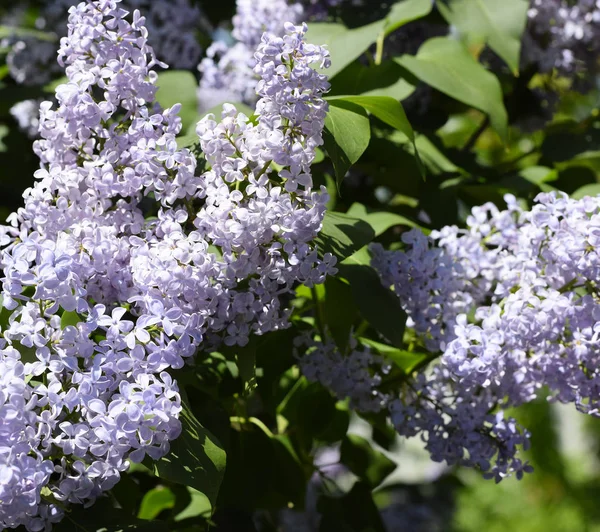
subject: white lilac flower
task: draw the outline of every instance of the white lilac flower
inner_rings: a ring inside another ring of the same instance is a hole
[[[1,230],[2,304],[11,314],[3,326],[0,350],[0,526],[42,530],[61,518],[64,505],[89,504],[116,484],[131,462],[162,457],[181,430],[179,388],[167,370],[181,368],[190,357],[221,345],[244,345],[251,336],[287,326],[290,311],[284,303],[298,283],[317,284],[334,271],[335,259],[329,255],[320,258],[312,242],[321,227],[328,195],[311,187],[310,166],[321,137],[327,105],[322,96],[329,86],[325,78],[309,67],[311,62],[328,63],[326,51],[303,42],[306,27],[287,25],[285,37],[265,35],[258,46],[256,72],[262,76],[257,124],[227,105],[220,123],[210,116],[198,124],[199,141],[210,168],[202,174],[190,149],[179,149],[175,138],[182,128],[177,106],[163,110],[154,102],[157,61],[140,11],[129,15],[117,0],[98,0],[80,4],[70,12],[68,35],[62,38],[58,56],[69,80],[56,89],[57,106],[48,101],[41,104],[40,138],[33,146],[41,161],[35,185],[24,193],[25,203]],[[150,203],[158,216],[144,219]],[[277,72],[270,72],[266,62],[276,62]]]

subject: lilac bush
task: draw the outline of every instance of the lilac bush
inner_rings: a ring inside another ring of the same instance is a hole
[[[209,166],[201,170],[195,153],[176,144],[181,125],[177,106],[161,110],[155,102],[157,66],[163,66],[148,43],[148,31],[138,10],[128,13],[117,0],[84,1],[70,10],[68,35],[60,40],[59,61],[69,80],[56,89],[57,108],[50,101],[41,104],[40,137],[33,147],[41,162],[35,185],[24,193],[25,205],[12,214],[1,233],[2,298],[3,314],[0,362],[0,524],[4,529],[24,525],[31,531],[42,530],[59,521],[70,504],[89,504],[116,484],[131,462],[161,458],[181,431],[179,386],[167,371],[180,368],[194,356],[222,345],[246,345],[250,336],[285,327],[290,312],[282,298],[300,282],[312,286],[334,271],[335,258],[328,254],[320,259],[312,242],[321,227],[328,194],[312,187],[310,167],[321,138],[327,105],[322,96],[328,89],[327,79],[309,66],[315,61],[327,67],[327,51],[303,42],[306,26],[285,25],[285,36],[264,35],[256,50],[256,73],[259,77],[256,124],[227,104],[218,123],[211,114],[198,123],[198,143]]]
[[[505,417],[503,410],[530,402],[548,388],[550,400],[573,404],[582,412],[598,416],[599,375],[597,340],[600,329],[597,281],[600,267],[597,236],[600,219],[600,199],[588,197],[575,201],[563,193],[543,193],[530,211],[523,210],[513,196],[506,196],[508,208],[500,212],[492,203],[474,208],[463,231],[452,225],[427,236],[415,229],[403,235],[404,250],[387,251],[378,245],[372,246],[373,266],[378,270],[385,286],[391,286],[409,315],[408,325],[424,347],[439,359],[418,372],[410,372],[390,389],[390,362],[375,353],[369,345],[352,344],[348,356],[340,353],[331,339],[309,340],[309,353],[299,358],[305,377],[327,385],[340,399],[349,397],[352,405],[362,412],[387,411],[400,436],[421,436],[433,460],[478,467],[497,481],[510,474],[531,471],[531,466],[519,459],[518,450],[528,446],[528,432],[512,418]]]

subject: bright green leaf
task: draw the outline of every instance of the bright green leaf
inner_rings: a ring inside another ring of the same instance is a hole
[[[331,101],[325,121],[326,134],[324,138],[325,147],[332,161],[335,171],[338,184],[342,181],[348,170],[360,157],[369,145],[371,133],[369,120],[365,111],[361,106],[343,101]]]
[[[522,35],[527,21],[528,0],[448,0],[437,3],[439,10],[449,23],[455,26],[461,34],[465,36],[468,42],[475,40],[483,40],[505,61],[514,73],[518,73]]]
[[[421,47],[416,56],[404,55],[395,60],[421,80],[447,95],[488,114],[492,126],[498,133],[505,143],[508,138],[507,112],[504,106],[502,90],[498,79],[473,58],[463,44],[458,41],[444,37],[429,39]]]
[[[431,0],[403,0],[394,4],[385,18],[357,28],[350,29],[340,23],[320,22],[310,24],[307,36],[309,42],[316,45],[325,45],[330,52],[331,67],[322,71],[330,78],[334,77],[357,58],[374,43],[382,33],[388,34],[404,24],[426,15],[432,9]]]
[[[335,212],[327,211],[324,218],[322,228],[318,236],[315,240],[318,245],[320,254],[331,253],[340,261],[351,255],[373,240],[375,234],[372,227],[366,222],[341,213]]]
[[[366,207],[359,203],[353,203],[347,212],[348,215],[366,221],[373,229],[378,237],[392,227],[397,226],[405,226],[413,228],[419,227],[419,225],[406,217],[393,213],[380,211],[368,212]]]
[[[415,142],[415,134],[400,102],[393,98],[388,96],[343,96],[330,99],[330,103],[336,103],[343,101],[359,105],[382,121],[406,135],[412,143],[415,151],[415,156],[422,175],[424,175],[423,167],[419,157],[417,148]]]
[[[138,514],[138,519],[151,520],[156,519],[162,511],[172,509],[175,505],[176,499],[174,494],[169,488],[162,486],[157,486],[157,487],[147,492],[144,496],[142,500]]]
[[[64,311],[61,317],[61,328],[64,329],[69,326],[75,326],[83,320],[76,312],[72,311]]]
[[[333,77],[361,55],[369,46],[375,42],[385,22],[381,20],[355,29],[348,29],[344,24],[327,22],[311,23],[307,34],[307,40],[311,43],[317,45],[324,45],[329,49],[331,60],[331,67],[322,71],[329,79]]]
[[[400,27],[408,23],[423,17],[431,12],[434,3],[430,0],[403,0],[393,4],[385,20],[384,30],[386,35],[388,35]]]
[[[571,194],[571,198],[578,200],[586,196],[596,197],[596,196],[600,195],[600,183],[591,184],[585,185],[581,187]]]
[[[384,60],[380,65],[366,65],[359,62],[354,62],[349,65],[332,80],[330,96],[345,95],[380,96],[388,96],[398,100],[403,100],[409,96],[415,91],[418,80],[396,62],[392,60]]]
[[[359,95],[357,96],[338,96],[327,99],[331,105],[340,105],[340,102],[349,102],[360,106],[387,124],[400,131],[406,135],[410,140],[414,141],[415,137],[414,132],[410,123],[407,118],[403,108],[399,101],[389,96],[369,96]]]
[[[175,516],[174,520],[177,522],[182,520],[197,517],[202,517],[206,518],[210,517],[212,510],[210,502],[204,494],[192,488],[188,488],[191,500],[189,504],[179,513]]]
[[[178,103],[182,104],[179,114],[182,120],[182,130],[185,131],[196,122],[198,116],[197,105],[197,83],[195,78],[191,72],[180,70],[178,71],[167,71],[159,73],[157,82],[158,90],[156,96],[157,102],[165,109],[171,107]]]

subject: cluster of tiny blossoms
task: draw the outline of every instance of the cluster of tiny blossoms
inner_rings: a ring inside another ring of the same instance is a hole
[[[302,3],[285,0],[236,0],[237,11],[232,21],[233,28],[231,34],[235,42],[231,44],[222,40],[216,40],[207,50],[206,56],[201,62],[198,68],[202,75],[198,90],[198,100],[200,109],[206,111],[224,101],[237,101],[253,106],[257,99],[256,86],[259,79],[253,69],[256,63],[254,52],[264,31],[280,35],[284,33],[284,23],[289,22],[297,23],[302,20],[321,20],[327,16],[328,8],[338,4],[340,0],[306,0]]]
[[[319,283],[334,269],[335,259],[329,255],[320,260],[311,242],[321,228],[327,195],[311,189],[310,166],[320,139],[327,106],[321,95],[329,88],[326,78],[309,67],[311,62],[329,63],[325,50],[304,43],[305,26],[286,25],[286,36],[264,35],[256,53],[259,95],[257,124],[227,105],[220,123],[210,116],[198,123],[199,143],[210,169],[201,171],[190,149],[178,149],[175,137],[181,129],[177,106],[161,111],[154,102],[157,59],[147,41],[148,33],[140,13],[120,9],[118,0],[97,0],[79,4],[70,11],[68,36],[62,39],[58,58],[69,80],[56,89],[57,109],[49,101],[41,105],[40,140],[33,146],[41,161],[35,186],[25,192],[25,203],[0,232],[3,304],[0,349],[0,527],[43,530],[61,518],[68,504],[90,504],[103,492],[112,488],[131,462],[161,458],[182,429],[178,418],[182,407],[177,385],[166,371],[182,367],[188,357],[221,344],[244,345],[250,336],[287,326],[288,311],[280,299],[300,283]]]
[[[365,346],[355,348],[350,357],[340,357],[331,341],[313,342],[313,351],[299,360],[308,378],[327,384],[339,397],[350,397],[360,410],[372,411],[374,406],[388,412],[398,432],[405,437],[421,435],[433,460],[478,467],[497,481],[514,472],[519,476],[532,468],[518,458],[518,450],[528,446],[528,433],[513,420],[505,417],[502,410],[532,401],[543,387],[549,391],[551,400],[575,404],[579,411],[599,415],[600,381],[598,338],[600,334],[600,292],[597,285],[600,273],[600,198],[569,199],[565,194],[540,194],[530,212],[521,209],[513,196],[507,196],[508,208],[500,212],[492,203],[474,209],[465,230],[450,226],[427,236],[416,230],[405,234],[403,251],[386,251],[378,245],[373,247],[373,265],[380,273],[384,284],[393,288],[410,317],[408,323],[425,348],[440,358],[423,371],[408,376],[391,392],[385,381],[390,367]]]
[[[132,11],[139,8],[145,18],[150,37],[150,43],[159,58],[174,68],[190,69],[196,66],[202,52],[196,33],[202,28],[206,29],[207,23],[199,8],[191,4],[189,0],[123,0],[123,8]],[[11,47],[7,57],[7,63],[12,77],[19,83],[34,85],[46,83],[60,71],[56,63],[56,45],[51,38],[44,40],[35,36],[14,35],[5,39],[4,44]],[[39,29],[51,36],[63,37],[67,32],[68,9],[78,4],[81,0],[43,0],[36,24]]]

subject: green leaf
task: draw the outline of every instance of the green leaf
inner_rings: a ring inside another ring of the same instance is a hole
[[[388,34],[404,24],[426,15],[432,8],[431,0],[404,0],[394,4],[385,18],[357,28],[350,29],[339,23],[323,22],[310,24],[307,36],[309,42],[316,45],[325,45],[330,52],[331,62],[330,68],[322,70],[329,78],[333,78],[347,66],[356,59],[375,42],[381,34]]]
[[[331,253],[340,261],[353,254],[367,244],[372,241],[375,236],[373,229],[367,222],[341,213],[336,212],[326,211],[324,218],[322,228],[318,236],[315,240],[318,246],[320,254]]]
[[[189,148],[195,144],[200,142],[198,136],[195,132],[193,133],[187,133],[184,135],[177,137],[176,140],[178,149]]]
[[[182,435],[171,443],[170,452],[163,458],[153,463],[155,474],[164,479],[191,487],[206,495],[214,509],[219,490],[224,474],[226,462],[226,454],[218,440],[208,430],[203,427],[193,414],[187,403],[187,400],[182,393],[182,403],[183,409],[180,416],[182,424]]]
[[[333,164],[338,184],[342,181],[348,170],[360,157],[368,147],[371,135],[369,118],[361,106],[343,101],[331,101],[325,121],[325,127],[328,134],[324,135],[324,144]]]
[[[412,127],[408,119],[400,102],[393,98],[388,96],[368,96],[336,96],[328,99],[330,105],[338,105],[342,102],[347,102],[361,106],[366,110],[387,124],[402,132],[413,142],[415,137]]]
[[[250,417],[249,423],[240,423],[240,430],[232,430],[227,476],[223,486],[223,493],[220,499],[226,507],[236,507],[254,511],[258,508],[279,508],[287,506],[290,502],[295,506],[303,506],[306,492],[306,478],[301,464],[288,437],[284,435],[274,435],[260,422],[252,422]]]
[[[407,316],[400,303],[399,299],[388,289],[383,286],[377,273],[370,265],[370,255],[365,247],[338,265],[339,275],[348,280],[352,289],[357,307],[365,320],[376,330],[395,346],[399,348],[403,346],[404,330]]]
[[[239,371],[239,375],[244,383],[244,388],[247,394],[254,389],[256,385],[256,341],[251,341],[247,346],[237,348],[237,364]]]
[[[57,87],[63,84],[68,84],[69,80],[67,76],[62,76],[49,82],[45,85],[44,84],[43,90],[46,92],[53,93],[55,92]]]
[[[101,497],[90,508],[85,508],[81,505],[73,505],[65,512],[65,516],[61,522],[52,528],[57,532],[122,532],[126,531],[139,532],[167,532],[171,529],[166,522],[157,520],[150,522],[133,517],[123,510],[115,507],[107,497]]]
[[[64,311],[61,317],[61,329],[64,329],[69,326],[75,326],[82,321],[82,319],[77,312],[71,311]]]
[[[179,114],[182,120],[182,130],[185,131],[196,122],[198,116],[197,105],[197,83],[195,78],[191,72],[180,70],[178,71],[167,71],[159,73],[157,82],[158,90],[155,98],[162,108],[169,108],[178,103],[182,104]]]
[[[396,469],[397,465],[384,454],[372,448],[368,441],[361,437],[353,434],[348,434],[342,442],[340,450],[342,463],[348,466],[351,471],[362,480],[368,483],[372,488],[376,488],[388,475]]]
[[[436,4],[446,20],[457,28],[460,34],[464,34],[468,41],[483,40],[505,61],[514,73],[518,73],[522,34],[525,28],[527,18],[528,2],[524,0],[504,0],[500,2],[496,0],[448,0]]]
[[[425,362],[432,360],[434,356],[424,353],[413,352],[396,348],[370,339],[361,337],[360,339],[361,343],[367,345],[392,362],[406,374],[410,374],[419,366]]]
[[[572,198],[578,200],[586,196],[597,197],[600,193],[600,183],[591,184],[585,185],[579,188],[574,192],[571,195]]]
[[[4,331],[8,327],[9,323],[9,319],[13,311],[8,309],[3,305],[3,298],[0,294],[0,331]]]
[[[379,65],[365,65],[359,62],[354,62],[349,65],[332,80],[330,93],[330,97],[340,95],[384,96],[388,96],[398,100],[403,100],[414,92],[419,81],[396,62],[392,60],[385,60]]]
[[[431,12],[434,3],[430,0],[403,0],[392,5],[391,9],[386,18],[384,27],[385,35],[388,35],[400,27],[408,23],[423,17]]]
[[[539,187],[544,192],[549,192],[557,189],[547,183],[558,180],[558,173],[556,170],[542,166],[530,166],[519,171],[519,175],[528,182]]]
[[[329,78],[333,77],[361,55],[369,46],[375,42],[385,22],[380,20],[373,23],[354,29],[349,29],[342,24],[329,22],[311,23],[307,34],[307,40],[311,43],[317,45],[324,45],[329,49],[331,60],[331,67],[322,70]]]
[[[503,93],[498,79],[473,58],[463,44],[450,38],[440,37],[428,40],[421,47],[416,56],[405,55],[395,60],[401,65],[427,84],[455,99],[480,110],[488,114],[492,125],[505,143],[508,138],[508,131],[507,114],[503,101]]]
[[[415,143],[415,134],[400,102],[393,98],[388,96],[343,96],[328,100],[332,103],[343,101],[359,105],[382,121],[406,135],[412,143],[415,151],[415,156],[422,175],[424,175],[424,169],[419,157],[417,147]]]
[[[324,315],[328,329],[341,352],[345,354],[348,344],[352,327],[357,317],[357,312],[351,288],[348,284],[330,276],[325,283],[325,288],[326,296],[324,306]]]
[[[211,505],[206,496],[202,493],[192,488],[186,488],[189,490],[190,498],[191,499],[188,505],[179,513],[175,516],[174,521],[180,521],[186,519],[197,517],[202,517],[206,518],[210,517],[212,510]]]
[[[365,221],[372,227],[375,232],[375,236],[379,236],[392,227],[397,226],[405,226],[413,228],[421,227],[418,224],[403,216],[394,213],[381,211],[369,212],[363,204],[357,203],[353,203],[347,212],[348,215]]]
[[[172,509],[175,505],[176,500],[175,496],[171,490],[164,486],[157,486],[157,487],[147,492],[143,497],[137,517],[140,519],[149,520],[153,520],[157,518],[162,511]]]

